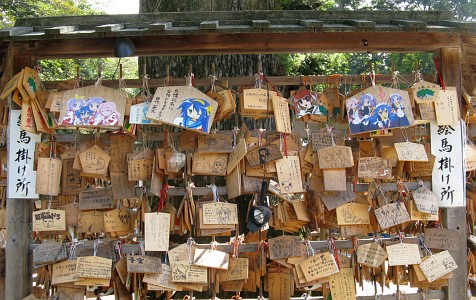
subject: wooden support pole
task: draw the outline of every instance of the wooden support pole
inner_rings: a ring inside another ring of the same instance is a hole
[[[449,286],[445,289],[446,295],[446,299],[467,299],[467,272],[466,249],[467,238],[466,217],[466,207],[450,207],[443,210],[443,227],[460,232],[458,240],[459,250],[450,252],[458,267],[454,272],[453,278],[449,280]],[[459,52],[459,48],[442,48],[440,54],[441,73],[445,87],[452,87],[456,86],[458,99],[461,99],[461,66]],[[453,188],[462,189],[464,193],[464,198],[466,195],[465,182],[461,182],[460,186]],[[460,155],[464,155],[463,149],[458,149]],[[461,108],[462,103],[459,103]]]
[[[22,299],[30,294],[32,290],[32,270],[29,257],[30,231],[33,203],[31,199],[7,199],[7,214],[6,225],[7,229],[6,258],[5,299]],[[13,74],[15,74],[23,68],[27,66],[31,66],[32,58],[28,55],[13,56]],[[10,175],[6,180],[10,180]],[[9,122],[12,120],[9,116]]]

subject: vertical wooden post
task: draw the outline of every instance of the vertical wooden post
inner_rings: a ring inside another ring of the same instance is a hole
[[[6,224],[7,230],[6,257],[5,299],[22,299],[30,294],[32,290],[32,270],[29,258],[30,230],[31,219],[32,215],[33,203],[32,199],[7,199],[7,213]],[[13,56],[13,66],[12,71],[14,75],[26,66],[31,66],[32,59],[30,55]],[[8,121],[11,122],[10,116]],[[10,180],[9,176],[6,181]]]
[[[450,207],[443,210],[443,226],[448,229],[457,230],[459,233],[458,245],[460,250],[450,252],[458,266],[454,273],[453,278],[449,280],[449,286],[445,289],[446,295],[446,299],[467,299],[467,273],[466,250],[467,237],[466,218],[466,207]],[[440,53],[441,71],[445,87],[456,87],[458,96],[460,100],[460,110],[462,107],[461,98],[462,94],[461,83],[462,78],[460,58],[458,48],[442,48]],[[458,189],[462,189],[466,198],[465,182],[461,182],[461,185],[454,188]],[[459,149],[457,155],[464,155],[463,149]]]

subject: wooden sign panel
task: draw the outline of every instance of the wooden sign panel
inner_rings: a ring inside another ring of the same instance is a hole
[[[270,259],[275,260],[273,259],[278,259],[292,257],[302,257],[307,255],[307,247],[303,241],[297,236],[289,236],[285,235],[278,237],[274,238],[270,238],[268,241],[269,245],[269,249]]]
[[[351,185],[347,185],[347,187],[346,191],[325,191],[319,194],[320,199],[323,201],[325,205],[328,210],[332,210],[342,205],[352,201],[356,199],[356,194],[355,194]]]
[[[369,224],[361,224],[359,225],[344,225],[340,226],[340,233],[343,239],[344,238],[350,238],[353,236],[361,235],[365,235],[366,236],[369,232],[373,232],[373,227]]]
[[[227,270],[229,266],[229,254],[225,252],[217,250],[211,249],[195,249],[194,256],[193,265],[211,268],[222,269]]]
[[[53,240],[47,240],[38,246],[33,250],[33,264],[36,266],[40,265],[51,264],[60,261],[65,260],[67,256],[66,246],[65,244],[61,244]]]
[[[80,278],[78,281],[74,282],[74,285],[77,286],[110,286],[110,279],[104,278]]]
[[[429,189],[422,185],[416,190],[412,192],[412,194],[417,210],[421,212],[432,214],[438,214],[438,204],[439,200],[437,196]]]
[[[77,277],[82,278],[95,278],[110,279],[111,277],[112,260],[111,259],[95,256],[87,256],[83,257],[77,257],[76,273]]]
[[[347,203],[336,208],[337,219],[338,225],[344,225],[365,224],[370,224],[369,211],[369,207],[367,204],[355,203]]]
[[[66,214],[66,226],[77,226],[78,224],[79,211],[79,207],[77,203],[67,203],[69,204],[59,205],[56,207],[60,210],[64,210]]]
[[[440,87],[439,85],[429,82],[421,80],[422,81],[420,81],[416,83],[411,87],[413,92],[413,97],[417,103],[432,103],[437,100]]]
[[[459,250],[460,246],[458,241],[459,239],[459,232],[456,230],[452,230],[444,228],[425,228],[425,232],[424,237],[425,245],[430,248],[449,250]]]
[[[332,140],[333,141],[334,139],[334,144],[338,146],[343,146],[345,145],[345,141],[344,137],[335,134],[327,133],[322,133],[318,132],[320,133],[311,133],[312,146],[313,150],[313,151],[317,151],[319,149],[333,146]]]
[[[145,251],[168,251],[169,247],[170,218],[170,213],[145,213]]]
[[[104,232],[104,213],[100,211],[90,211],[86,212],[82,212],[79,214],[77,231],[79,232],[77,233],[100,233]]]
[[[135,181],[128,181],[128,175],[122,172],[110,172],[110,176],[112,191],[112,199],[115,200],[119,199],[132,198],[136,197],[136,192]]]
[[[240,280],[247,280],[248,278],[249,259],[247,258],[232,258],[229,262],[229,266],[228,270],[220,270],[218,273],[220,283],[221,282]]]
[[[135,159],[133,160],[129,160],[128,163],[128,180],[131,181],[144,181],[148,180],[152,177],[153,165],[153,160],[151,159]]]
[[[91,190],[83,191],[79,193],[79,209],[84,210],[103,209],[112,208],[113,203],[114,201],[112,195],[112,189],[98,189],[96,190]]]
[[[127,154],[133,152],[134,142],[133,138],[127,135],[114,134],[110,136],[110,157],[109,168],[111,172],[125,172],[127,164]]]
[[[324,171],[323,169],[324,180],[324,184],[325,190],[334,191],[346,191],[347,189],[346,174],[346,169],[325,169]]]
[[[73,169],[74,159],[63,159],[62,162],[63,163],[62,170],[62,195],[76,195],[84,189],[84,183],[80,175],[80,171]]]
[[[324,94],[304,89],[297,91],[292,98],[293,107],[296,113],[297,113],[296,118],[301,118],[304,120],[319,122],[327,122],[327,117],[330,106],[326,107],[328,99]]]
[[[208,276],[207,273],[207,268],[199,266],[191,265],[187,262],[177,262],[172,265],[172,282],[196,283],[202,283],[206,284]]]
[[[297,156],[288,156],[290,157],[285,157],[276,161],[277,174],[279,182],[280,188],[282,194],[297,193],[304,192],[301,175],[299,157]]]
[[[352,167],[354,164],[351,147],[343,146],[334,146],[330,147],[322,148],[317,150],[319,161],[319,167],[322,169],[340,169],[350,167]]]
[[[59,231],[66,230],[66,218],[65,211],[61,210],[46,209],[46,210],[33,211],[32,230],[35,231]]]
[[[438,97],[435,103],[435,107],[437,123],[439,126],[444,125],[454,125],[459,122],[460,118],[459,100],[457,96],[457,93],[455,89],[447,89],[438,91]]]
[[[132,124],[160,124],[160,123],[146,118],[147,113],[149,109],[149,104],[148,102],[145,102],[137,104],[131,106],[130,108],[129,119],[129,123]]]
[[[244,89],[243,92],[242,102],[242,106],[245,112],[245,115],[255,112],[260,113],[264,113],[264,114],[268,113],[273,114],[272,105],[272,98],[278,94],[276,92],[264,89]]]
[[[358,93],[346,100],[346,105],[347,113],[351,134],[355,134],[384,129],[413,126],[414,120],[409,95],[406,91],[380,86],[375,87],[370,87]]]
[[[419,266],[429,282],[432,282],[458,268],[456,263],[450,254],[448,250],[446,250],[430,256],[425,259]]]
[[[233,150],[233,132],[219,132],[214,134],[204,135],[198,135],[198,152],[209,153],[231,153]]]
[[[400,224],[406,222],[410,221],[410,216],[404,204],[402,203],[391,203],[384,206],[374,210],[376,217],[381,228],[383,229]]]
[[[120,208],[122,209],[117,209],[104,212],[104,232],[112,232],[127,233],[132,230],[132,223],[131,216],[129,210],[125,208]]]
[[[103,126],[110,127],[119,127],[123,125],[124,116],[127,96],[125,92],[102,86],[88,86],[81,88],[65,91],[63,95],[63,100],[59,120],[59,124],[63,126],[74,127],[99,127]]]
[[[60,188],[61,173],[62,167],[62,163],[61,159],[40,157],[39,156],[38,160],[36,176],[36,193],[45,195],[58,196]]]
[[[360,264],[371,267],[376,268],[380,266],[384,263],[388,256],[387,252],[377,243],[370,243],[366,244],[357,246],[357,260]]]
[[[227,165],[226,174],[229,174],[240,162],[245,156],[247,153],[246,141],[243,137],[237,144],[232,153],[229,155]]]
[[[390,160],[379,157],[364,157],[359,159],[358,168],[358,178],[381,179],[392,179],[392,168]]]
[[[43,90],[42,89],[42,88],[39,76],[37,71],[28,67],[25,67],[24,70],[23,78],[22,79],[22,83],[23,87],[28,94],[29,98],[34,99],[37,95],[37,91]]]
[[[428,158],[423,144],[414,143],[410,142],[404,142],[400,143],[396,143],[394,144],[397,154],[399,162],[400,161],[410,161],[427,162]]]
[[[356,299],[355,282],[354,274],[353,269],[349,268],[341,268],[339,272],[330,276],[329,279],[329,283],[331,291],[332,300],[345,300]]]
[[[397,243],[397,244],[385,247],[388,255],[388,262],[389,266],[407,265],[420,264],[421,262],[420,254],[419,249],[419,245],[417,244]]]
[[[98,146],[95,145],[85,151],[84,151],[79,154],[79,158],[81,163],[81,167],[83,172],[89,174],[100,175],[104,176],[107,172],[110,159],[110,156]]]
[[[203,204],[203,210],[202,208],[203,216],[203,224],[238,224],[238,219],[237,204],[222,202],[214,202],[212,203],[207,203]]]
[[[162,273],[147,273],[144,275],[143,282],[148,283],[148,288],[150,288],[150,284],[153,284],[159,286],[162,290],[166,290],[177,291],[182,290],[182,289],[172,282],[172,269],[169,265],[163,264],[162,265]]]
[[[170,264],[174,264],[175,262],[184,261],[188,261],[189,259],[189,248],[187,244],[181,244],[176,247],[171,249],[167,252],[168,259],[170,263]],[[193,251],[194,247],[192,247]]]
[[[52,271],[52,277],[51,284],[54,285],[65,283],[73,282],[79,279],[77,278],[76,273],[76,267],[77,261],[75,260],[68,260],[59,263],[53,264]]]
[[[224,176],[227,174],[227,170],[228,154],[224,153],[197,153],[197,152],[193,154],[192,167],[192,172],[197,175],[209,175]]]
[[[296,265],[301,269],[304,274],[306,281],[309,282],[316,280],[320,278],[326,277],[338,272],[339,270],[336,263],[334,258],[331,253],[327,252],[323,252],[325,253],[320,253],[313,256]]]
[[[192,86],[169,86],[167,87],[161,87],[157,88],[148,110],[146,117],[153,120],[183,128],[209,134],[217,109],[218,105],[216,101]]]
[[[127,272],[134,273],[162,273],[162,265],[160,257],[155,257],[143,255],[127,255]]]
[[[280,132],[285,133],[291,134],[291,124],[289,112],[289,105],[286,99],[279,96],[273,96],[272,98],[272,102],[274,114],[274,118],[276,126],[276,131]]]
[[[232,199],[237,197],[241,195],[242,193],[242,188],[241,169],[240,164],[238,164],[232,171],[232,172],[226,175],[226,185],[227,187],[228,199]]]

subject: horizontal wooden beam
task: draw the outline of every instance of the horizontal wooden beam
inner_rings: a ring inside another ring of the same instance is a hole
[[[153,36],[130,36],[137,50],[135,56],[179,55],[235,54],[268,53],[302,53],[335,52],[405,52],[434,51],[442,47],[460,47],[460,34],[453,32],[354,32],[325,32],[317,31],[315,32],[299,32],[278,33],[268,32],[234,34],[212,33],[207,34],[175,35],[164,34]],[[116,37],[86,38],[81,39],[79,33],[68,40],[53,39],[24,42],[14,41],[14,55],[31,55],[37,59],[58,58],[113,57]]]

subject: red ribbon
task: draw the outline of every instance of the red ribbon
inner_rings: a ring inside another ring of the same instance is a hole
[[[434,57],[434,64],[439,78],[440,84],[443,90],[445,90],[445,86],[440,70],[438,62],[438,58],[436,57]]]
[[[283,135],[283,144],[285,152],[286,159],[287,157],[288,159],[288,155],[287,140],[287,135],[285,132]]]
[[[163,209],[165,205],[165,201],[167,197],[167,191],[169,188],[170,187],[166,184],[163,184],[163,186],[161,190],[160,191],[160,197],[158,205],[158,212],[159,212]]]

